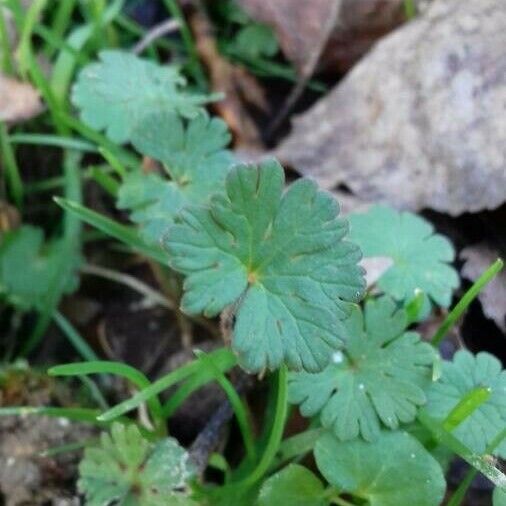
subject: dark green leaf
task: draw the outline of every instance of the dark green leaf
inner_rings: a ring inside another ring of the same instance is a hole
[[[293,184],[283,193],[284,172],[276,161],[267,161],[258,166],[239,166],[232,169],[226,179],[226,195],[213,196],[209,207],[190,207],[183,210],[169,230],[166,241],[172,268],[187,275],[182,307],[188,313],[202,313],[213,317],[230,304],[235,304],[235,320],[232,345],[243,367],[251,371],[276,368],[283,362],[293,369],[320,370],[329,362],[331,353],[343,342],[344,328],[341,322],[351,311],[351,301],[360,300],[364,285],[361,269],[356,264],[360,258],[360,251],[355,245],[343,240],[347,230],[347,223],[338,217],[339,207],[330,194],[318,190],[314,182],[302,179]]]
[[[5,233],[1,236],[0,251],[0,292],[14,305],[26,310],[35,308],[39,309],[43,308],[53,280],[61,267],[61,257],[63,245],[62,240],[54,240],[45,243],[43,230],[29,225],[25,225],[16,230]],[[77,276],[72,276],[66,283],[63,293],[70,293],[77,288],[78,280]],[[80,261],[79,255],[74,260],[76,270]]]

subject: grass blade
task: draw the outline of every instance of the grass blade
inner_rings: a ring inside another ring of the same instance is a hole
[[[448,448],[485,476],[497,486],[504,486],[506,483],[506,475],[499,469],[493,463],[488,455],[477,455],[468,448],[459,440],[444,428],[442,424],[431,417],[423,409],[418,412],[417,418],[423,426],[427,428],[433,435],[434,439]]]
[[[135,368],[123,363],[108,361],[89,361],[91,362],[78,363],[56,366],[47,371],[50,376],[84,376],[92,374],[111,374],[125,378],[141,390],[149,388],[152,384],[144,374]],[[161,405],[157,396],[153,396],[146,400],[147,405],[153,418],[160,428],[163,421],[161,414]]]
[[[499,258],[480,276],[464,295],[448,315],[435,334],[432,339],[432,344],[436,347],[438,347],[448,332],[456,323],[471,303],[478,295],[485,285],[489,283],[503,268],[503,261]]]
[[[135,251],[165,265],[168,263],[168,256],[162,249],[148,246],[139,236],[136,230],[130,227],[121,224],[76,202],[65,199],[54,197],[55,202],[64,209],[72,213],[83,221],[125,244],[132,248]]]
[[[98,357],[92,349],[71,324],[62,314],[57,311],[55,311],[53,315],[53,319],[72,345],[85,360],[98,360]]]
[[[466,394],[451,411],[443,422],[444,429],[451,432],[457,427],[485,402],[491,397],[491,389],[484,387],[477,387]]]
[[[98,151],[95,145],[86,141],[79,139],[60,136],[56,135],[34,134],[14,134],[9,137],[11,144],[21,144],[38,145],[58,147],[64,149],[70,149],[88,153],[97,153]]]
[[[136,408],[141,404],[177,383],[185,379],[201,369],[202,365],[197,359],[177,369],[158,380],[126,401],[119,404],[108,411],[99,416],[100,420],[107,421],[111,421],[120,416]],[[223,348],[209,353],[224,372],[236,364],[236,358],[228,348]]]

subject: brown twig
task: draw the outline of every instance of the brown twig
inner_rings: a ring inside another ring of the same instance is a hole
[[[203,8],[197,2],[193,2],[193,11],[189,17],[189,24],[193,32],[196,43],[197,52],[202,62],[208,70],[211,87],[214,92],[224,92],[224,99],[213,105],[215,112],[224,119],[233,133],[237,146],[255,149],[262,149],[263,145],[259,131],[244,105],[245,100],[260,108],[266,108],[267,106],[262,90],[255,79],[242,68],[233,65],[220,55],[213,33],[213,28]]]

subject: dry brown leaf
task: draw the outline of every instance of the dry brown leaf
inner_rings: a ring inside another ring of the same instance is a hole
[[[423,16],[386,37],[348,75],[333,91],[297,120],[293,132],[274,153],[303,174],[313,177],[328,189],[344,184],[359,197],[367,201],[388,201],[397,207],[414,209],[431,208],[454,215],[497,207],[506,200],[506,55],[506,11],[503,0],[484,0],[469,2],[458,0],[434,0]]]
[[[506,271],[504,270],[489,283],[485,287],[479,294],[479,299],[481,302],[484,314],[489,318],[493,320],[502,331],[506,333]],[[463,277],[473,282],[499,257],[498,252],[484,244],[480,244],[466,248],[461,252],[460,257],[465,260],[462,272]]]
[[[39,94],[31,85],[0,74],[0,120],[12,124],[33,118],[42,111],[42,105]]]
[[[368,50],[377,39],[405,21],[403,6],[404,0],[344,0],[340,13],[321,59],[321,66],[327,69],[347,70]],[[283,51],[288,59],[292,61],[301,74],[305,76],[305,68],[320,43],[322,27],[326,24],[334,3],[340,0],[278,0],[274,1],[258,0],[240,0],[241,4],[252,17],[271,26],[275,29]]]

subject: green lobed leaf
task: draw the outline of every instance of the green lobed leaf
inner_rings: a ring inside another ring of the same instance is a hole
[[[428,402],[425,410],[432,417],[440,421],[444,420],[467,394],[479,387],[484,387],[490,389],[490,397],[475,410],[453,430],[453,434],[470,449],[480,455],[485,453],[487,447],[491,442],[506,426],[506,372],[497,358],[485,352],[474,355],[466,350],[460,350],[455,355],[452,361],[443,361],[442,375],[439,381],[433,384],[427,394]],[[493,452],[506,459],[506,439]]]
[[[261,488],[258,500],[258,506],[278,506],[284,504],[288,505],[307,506],[328,506],[328,501],[325,497],[325,490],[321,481],[310,471],[305,467],[295,464],[291,464],[275,474],[265,481]]]
[[[351,302],[361,298],[364,286],[361,268],[357,266],[361,251],[353,244],[344,240],[347,230],[347,223],[338,217],[339,207],[330,194],[318,190],[314,182],[302,179],[294,183],[283,193],[284,173],[280,165],[272,159],[257,166],[235,166],[226,178],[226,195],[213,196],[208,207],[185,207],[169,230],[166,242],[172,268],[186,275],[182,308],[186,312],[215,316],[227,306],[234,304],[235,319],[232,344],[242,366],[249,371],[278,368],[284,361],[291,369],[321,370],[329,362],[331,353],[342,343],[344,328],[341,322],[351,311]]]
[[[346,321],[347,339],[343,351],[335,351],[331,364],[322,372],[314,374],[303,372],[291,373],[289,380],[289,401],[300,405],[301,414],[309,417],[319,414],[323,426],[331,429],[340,440],[349,440],[360,436],[369,441],[375,440],[381,433],[382,426],[397,430],[399,424],[414,421],[418,408],[427,401],[424,391],[430,384],[435,352],[429,344],[421,341],[417,333],[406,331],[407,321],[405,310],[397,308],[395,302],[387,296],[367,301],[364,312],[357,306]]]
[[[43,308],[52,282],[61,267],[61,249],[63,245],[62,240],[56,240],[44,242],[44,234],[42,230],[30,225],[23,225],[18,229],[1,234],[0,243],[0,294],[4,295],[9,302],[24,310],[37,309]],[[78,280],[77,276],[73,276],[68,280],[64,289],[64,293],[70,293],[77,288]],[[75,260],[76,268],[81,260],[78,256]]]
[[[368,501],[369,506],[436,506],[442,503],[446,485],[441,466],[417,440],[404,431],[383,432],[377,440],[371,443],[359,439],[341,442],[330,432],[322,435],[315,445],[315,455],[317,467],[329,483],[348,493]]]
[[[79,467],[78,489],[86,496],[87,506],[107,506],[111,505],[138,506],[196,506],[195,502],[190,498],[186,486],[194,472],[187,453],[173,438],[167,438],[153,444],[146,440],[135,425],[125,425],[114,423],[110,433],[102,433],[99,447],[87,448]]]
[[[365,257],[390,257],[394,264],[378,279],[378,285],[381,290],[398,300],[411,299],[416,289],[421,290],[440,306],[448,307],[451,302],[453,290],[459,286],[459,277],[454,268],[449,265],[454,259],[455,253],[451,244],[443,235],[435,234],[432,225],[422,218],[409,212],[400,212],[385,206],[373,206],[365,213],[349,214],[350,228],[350,238],[360,246]]]
[[[195,117],[201,110],[201,106],[217,97],[185,93],[181,90],[186,81],[175,66],[161,66],[151,61],[142,59],[131,53],[115,50],[104,50],[99,55],[99,61],[89,65],[81,71],[73,88],[72,97],[73,104],[80,109],[82,122],[97,130],[105,130],[108,137],[114,142],[124,143],[130,140],[133,129],[143,117],[157,111],[176,112],[185,117]]]
[[[146,116],[132,132],[132,142],[138,151],[163,163],[168,179],[156,173],[145,174],[140,170],[127,175],[118,193],[118,208],[129,210],[132,221],[140,225],[140,232],[144,240],[151,244],[159,244],[178,211],[184,206],[190,204],[205,204],[213,193],[223,192],[226,175],[234,162],[234,157],[226,147],[231,140],[226,124],[220,119],[211,119],[204,113],[184,122],[176,113],[158,113]]]

